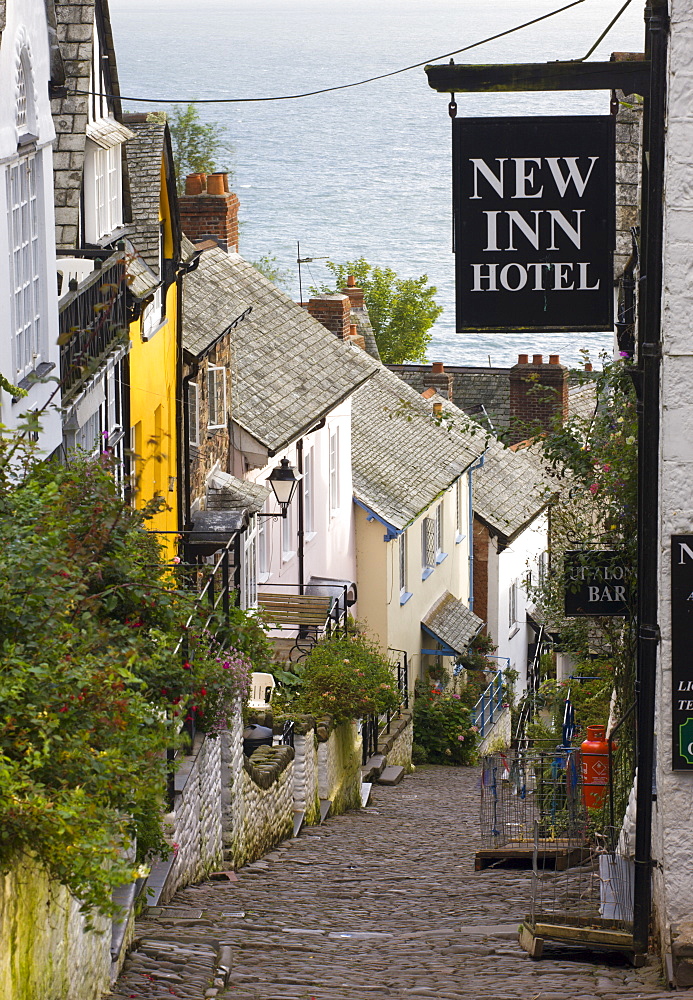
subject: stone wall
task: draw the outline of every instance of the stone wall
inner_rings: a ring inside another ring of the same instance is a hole
[[[50,880],[41,868],[24,858],[14,866],[8,874],[0,877],[0,997],[9,1000],[89,1000],[98,998],[109,986],[111,963],[111,921],[103,918],[91,917],[97,933],[86,931],[86,919],[79,914],[78,904],[63,887]]]
[[[294,811],[304,814],[304,822],[308,825],[313,825],[319,822],[320,816],[320,809],[318,779],[317,750],[314,728],[310,728],[305,734],[296,734],[294,740],[295,757],[294,764]]]
[[[197,735],[192,754],[184,759],[176,772],[174,811],[167,817],[170,841],[174,846],[175,858],[161,898],[162,903],[170,899],[179,887],[199,879],[219,866],[222,859],[221,762],[221,739]]]
[[[321,720],[317,727],[318,742],[317,757],[319,799],[332,801],[331,813],[340,814],[351,808],[361,808],[361,771],[362,741],[355,722],[344,723],[335,727]]]
[[[258,748],[250,759],[245,757],[242,778],[242,800],[239,804],[242,815],[242,830],[237,842],[237,853],[234,860],[236,867],[259,858],[279,842],[292,836],[294,803],[294,751],[289,746]]]
[[[408,771],[412,771],[413,719],[413,713],[408,710],[403,710],[400,718],[391,721],[390,732],[381,734],[379,738],[378,751],[386,756],[388,766],[402,766]]]

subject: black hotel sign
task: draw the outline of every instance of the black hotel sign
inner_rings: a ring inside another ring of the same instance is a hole
[[[604,331],[613,328],[613,253],[615,234],[614,120],[612,116],[557,117],[453,119],[453,200],[455,223],[457,330],[461,332],[545,330]]]
[[[672,666],[672,706],[673,770],[693,770],[693,547],[693,535],[677,535],[671,537],[671,644]]]

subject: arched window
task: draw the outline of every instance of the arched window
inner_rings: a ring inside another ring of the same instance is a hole
[[[34,103],[33,80],[29,50],[25,46],[21,51],[18,62],[16,81],[16,89],[15,118],[19,142],[25,137],[31,136],[32,138],[36,136],[36,120]]]

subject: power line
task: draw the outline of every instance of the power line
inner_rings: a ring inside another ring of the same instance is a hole
[[[69,91],[71,95],[90,96],[94,95],[102,97],[153,104],[212,104],[253,103],[294,100],[357,87],[401,74],[473,49],[543,21],[585,2],[585,0],[571,0],[573,1],[555,10],[493,35],[458,49],[402,68],[348,84],[334,86],[303,93],[270,97],[186,99],[170,99],[126,96],[90,91]]]

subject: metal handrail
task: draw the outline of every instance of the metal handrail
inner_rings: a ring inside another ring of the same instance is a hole
[[[487,721],[490,729],[495,724],[494,715],[501,715],[503,708],[503,670],[498,670],[494,677],[476,703],[472,711],[473,724],[478,727],[482,739],[486,734]]]

